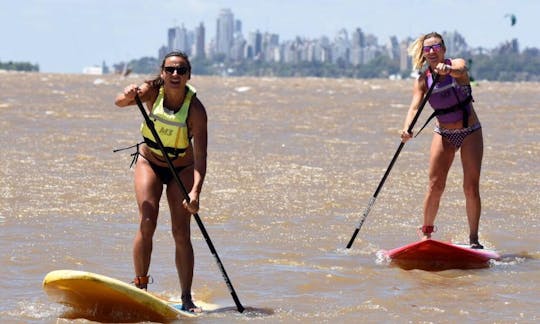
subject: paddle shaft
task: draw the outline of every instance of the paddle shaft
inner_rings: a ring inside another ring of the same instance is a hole
[[[377,187],[366,208],[363,213],[362,217],[351,238],[347,245],[348,250],[351,247],[363,224],[376,200],[378,195],[388,176],[401,151],[405,143],[402,141],[398,147],[389,165]],[[413,128],[419,117],[432,92],[438,80],[439,75],[435,74],[433,78],[433,82],[423,99],[419,105],[418,109],[413,119],[408,128],[407,132],[412,133]]]
[[[189,194],[179,177],[174,167],[170,158],[166,152],[163,144],[154,126],[153,122],[149,117],[137,93],[135,100],[137,105],[158,145],[176,182],[181,189],[187,202],[191,201],[190,200]],[[201,219],[197,213],[193,214],[193,215],[201,231],[210,250],[216,261],[227,286],[239,312],[241,313],[245,310],[238,297],[223,265]]]

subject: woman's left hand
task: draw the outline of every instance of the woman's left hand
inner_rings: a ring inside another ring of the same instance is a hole
[[[183,205],[191,214],[195,214],[198,212],[199,208],[199,199],[198,195],[191,193],[190,194],[190,201],[188,204],[187,200],[185,200],[183,201]]]

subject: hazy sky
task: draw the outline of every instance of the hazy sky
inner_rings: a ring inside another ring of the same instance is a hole
[[[315,38],[325,35],[331,38],[343,27],[350,33],[357,28],[378,37],[379,44],[385,44],[389,36],[395,35],[400,40],[432,31],[457,31],[464,36],[470,46],[492,48],[507,40],[518,38],[521,48],[530,47],[540,48],[540,1],[536,0],[301,0],[107,0],[0,0],[0,61],[26,61],[39,64],[41,72],[80,73],[85,66],[100,65],[103,60],[109,65],[145,56],[157,56],[158,49],[167,42],[167,28],[182,24],[191,31],[202,22],[206,25],[206,42],[215,37],[216,21],[220,8],[231,8],[235,18],[242,20],[244,36],[255,30],[280,34],[280,41],[293,39],[296,35]],[[509,13],[517,15],[517,25],[510,27]]]

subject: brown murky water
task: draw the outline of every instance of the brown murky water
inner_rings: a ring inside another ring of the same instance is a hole
[[[412,81],[330,79],[230,78],[193,76],[192,82],[209,113],[209,138],[208,174],[203,191],[200,215],[243,305],[258,310],[241,314],[231,311],[209,314],[189,322],[206,323],[240,322],[437,323],[534,323],[540,319],[538,210],[540,206],[539,181],[540,83],[504,83],[482,82],[474,88],[477,110],[484,128],[485,150],[481,188],[483,200],[480,239],[488,248],[497,249],[506,258],[482,270],[452,270],[440,272],[406,271],[391,266],[376,256],[378,250],[393,248],[416,240],[425,186],[430,135],[428,130],[405,146],[351,250],[344,249],[399,143],[398,133],[410,100]],[[40,287],[44,275],[54,269],[73,269],[97,272],[129,282],[133,277],[131,247],[137,215],[132,186],[129,151],[112,154],[113,149],[131,145],[140,139],[138,128],[142,118],[136,107],[124,111],[113,106],[114,95],[130,82],[139,83],[144,77],[92,76],[48,74],[0,73],[0,136],[2,155],[0,167],[0,266],[2,270],[0,316],[1,322],[28,323],[55,323],[66,309],[49,300]],[[195,222],[191,225],[196,256],[194,298],[223,307],[234,306],[221,274]],[[461,166],[457,158],[450,174],[438,219],[436,238],[465,243],[468,233],[461,189]],[[172,298],[179,297],[168,211],[165,201],[156,235],[151,272],[156,282],[149,289]],[[428,118],[428,106],[418,123]]]

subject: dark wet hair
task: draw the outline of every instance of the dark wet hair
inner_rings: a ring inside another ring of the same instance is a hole
[[[180,57],[184,59],[186,61],[188,69],[188,72],[191,72],[191,66],[188,55],[185,53],[181,51],[173,51],[165,55],[164,59],[162,61],[161,65],[161,69],[163,69],[165,64],[166,59],[170,57]]]
[[[189,60],[189,58],[187,54],[181,51],[172,51],[165,55],[160,66],[160,70],[156,77],[151,80],[145,82],[149,83],[152,87],[160,89],[159,88],[164,84],[164,80],[161,77],[161,73],[165,65],[167,58],[172,57],[180,57],[184,59],[187,65],[188,69],[188,74],[191,74],[191,64]]]

